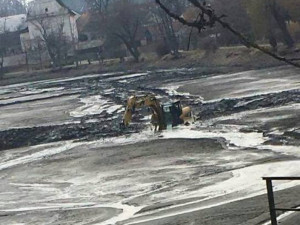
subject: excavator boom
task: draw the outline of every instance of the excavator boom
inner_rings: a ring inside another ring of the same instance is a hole
[[[151,123],[156,125],[160,131],[166,129],[168,124],[175,126],[179,124],[185,123],[185,121],[191,119],[191,111],[190,107],[181,108],[180,102],[173,103],[164,105],[161,105],[159,100],[155,96],[151,95],[146,95],[144,96],[132,96],[127,99],[127,104],[123,118],[123,125],[128,126],[132,119],[132,116],[136,108],[148,107],[151,109],[152,113]]]

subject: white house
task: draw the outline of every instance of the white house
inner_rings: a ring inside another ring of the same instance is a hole
[[[17,15],[6,17],[0,18],[0,60],[3,61],[3,67],[15,67],[21,65],[25,63],[25,57],[22,50],[22,42],[20,39],[20,35],[27,32],[26,14]]]
[[[80,15],[76,12],[71,9],[64,4],[63,0],[34,0],[30,2],[29,1],[27,17],[28,33],[21,33],[21,40],[24,53],[25,52],[29,52],[28,56],[30,64],[42,64],[42,61],[49,62],[50,58],[45,47],[46,43],[45,38],[46,35],[52,35],[61,36],[64,40],[69,42],[70,46],[68,48],[69,52],[68,55],[72,55],[76,47],[78,40],[78,34],[76,22]]]
[[[29,3],[27,20],[28,24],[29,38],[31,42],[31,46],[34,47],[35,42],[40,39],[43,39],[42,30],[47,30],[45,31],[49,33],[54,32],[62,32],[65,38],[69,39],[68,40],[76,43],[78,39],[78,33],[76,23],[76,21],[79,16],[76,12],[71,10],[64,4],[62,0],[34,0]]]

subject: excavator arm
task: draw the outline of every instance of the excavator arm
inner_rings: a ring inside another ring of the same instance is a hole
[[[189,107],[181,108],[180,102],[177,102],[177,104],[176,113],[171,114],[164,114],[163,108],[159,101],[155,96],[151,95],[147,95],[145,96],[133,96],[129,97],[127,101],[127,105],[123,118],[123,124],[124,126],[128,126],[132,119],[132,116],[135,111],[136,108],[148,107],[151,108],[152,114],[152,116],[151,121],[155,121],[155,125],[158,126],[158,130],[165,130],[167,125],[167,123],[176,126],[176,125],[184,123],[184,124],[189,123],[192,117],[191,114],[191,108]],[[173,109],[176,103],[174,103],[170,105]],[[167,115],[171,115],[171,120],[171,121],[167,120],[170,119]],[[166,107],[165,104],[164,107]]]
[[[151,95],[148,95],[140,97],[138,96],[133,96],[129,97],[127,101],[127,105],[123,118],[123,125],[128,126],[132,119],[132,116],[135,111],[136,108],[148,107],[152,109],[152,117],[155,117],[158,123],[159,130],[163,130],[165,129],[165,125],[164,121],[163,114],[159,100],[157,100],[155,96]]]

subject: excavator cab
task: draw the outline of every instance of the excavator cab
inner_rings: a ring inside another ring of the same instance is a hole
[[[136,108],[140,108],[145,106],[151,108],[152,112],[151,122],[155,127],[155,131],[157,128],[161,131],[171,127],[174,127],[180,124],[187,124],[192,117],[191,107],[182,107],[180,101],[164,104],[162,105],[159,100],[156,99],[154,95],[139,96],[135,96],[135,95],[128,98],[127,104],[121,125],[124,127],[128,126],[132,118],[132,114],[134,113]]]
[[[183,123],[183,121],[181,121],[180,116],[182,113],[182,107],[179,101],[171,103],[167,103],[163,105],[162,104],[162,108],[165,124],[166,128],[167,127],[171,125],[173,127]]]

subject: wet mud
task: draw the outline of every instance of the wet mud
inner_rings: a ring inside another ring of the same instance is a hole
[[[0,178],[0,224],[98,224],[102,225],[117,224],[203,224],[220,225],[225,223],[229,225],[242,224],[261,224],[267,221],[269,216],[265,192],[265,184],[260,177],[281,175],[292,176],[299,174],[299,129],[300,91],[298,71],[287,67],[275,69],[218,75],[204,74],[197,68],[191,69],[156,71],[129,74],[125,73],[88,75],[74,78],[58,79],[2,87],[0,97]],[[147,109],[137,110],[129,127],[124,129],[119,126],[123,115],[127,97],[133,94],[142,95],[148,93],[155,94],[161,102],[180,100],[184,106],[191,106],[197,120],[189,126],[182,126],[155,134],[149,127],[149,113]],[[296,182],[274,184],[277,203],[295,207],[300,203],[294,196],[300,191]]]

